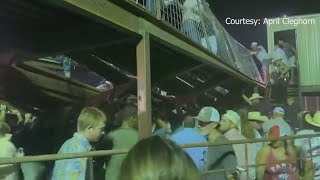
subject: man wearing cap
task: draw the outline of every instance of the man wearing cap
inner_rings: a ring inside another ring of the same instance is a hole
[[[175,133],[171,135],[170,139],[179,144],[201,143],[203,143],[207,142],[207,141],[204,136],[201,135],[198,130],[195,129],[195,121],[194,117],[186,116],[183,121],[182,126],[175,131]],[[192,148],[188,148],[184,149],[187,154],[191,157],[193,161],[196,165],[199,170],[205,170],[205,160],[204,155],[207,154],[208,148],[209,147],[196,147]]]
[[[211,132],[213,130],[216,128],[216,124],[219,123],[220,119],[220,115],[218,111],[214,108],[212,107],[203,107],[200,111],[198,115],[199,116],[194,117],[198,122],[200,134],[206,137],[207,140],[208,138],[208,136]]]
[[[220,122],[220,126],[219,130],[223,133],[226,138],[232,141],[233,140],[246,140],[246,139],[241,133],[241,119],[240,117],[235,111],[231,110],[227,110],[227,111],[222,117]],[[244,144],[234,144],[233,147],[234,148],[238,163],[239,166],[244,166],[247,164],[252,164],[254,161],[253,157],[250,156],[252,149],[251,145],[247,143],[248,160],[247,162],[246,153],[246,148]],[[252,179],[252,177],[247,177],[246,173],[245,172],[241,173],[240,178],[241,180],[245,180]],[[246,168],[244,167],[244,169],[248,169]]]
[[[288,132],[290,132],[289,135],[293,135],[294,134],[290,125],[284,120],[285,114],[285,112],[283,108],[281,107],[275,107],[273,111],[273,116],[271,120],[267,121],[262,124],[263,132],[265,134],[267,134],[269,132],[270,128],[276,125],[278,125],[282,128],[283,128]]]
[[[215,146],[211,146],[208,148],[208,152],[205,160],[206,160],[206,166],[208,170],[224,169],[228,169],[229,170],[212,173],[203,179],[205,179],[209,180],[216,179],[223,180],[232,179],[236,178],[236,174],[237,160],[234,149],[233,149],[232,145],[228,144],[230,145]],[[213,108],[212,107],[211,112],[214,112],[214,114],[210,115],[211,122],[210,123],[210,131],[208,135],[208,141],[213,143],[215,144],[228,143],[229,141],[226,137],[222,135],[219,129],[220,116],[218,116],[218,112]],[[200,121],[199,125],[200,124],[204,123]]]
[[[271,62],[272,58],[267,52],[263,46],[259,45],[258,44],[257,42],[253,42],[251,43],[251,47],[252,51],[251,54],[255,55],[260,62],[261,62],[262,66],[262,71],[263,79],[266,83],[267,81],[267,71],[268,67]]]

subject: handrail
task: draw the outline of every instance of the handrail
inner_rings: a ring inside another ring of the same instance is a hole
[[[59,160],[65,159],[82,158],[91,157],[104,156],[121,154],[125,154],[129,151],[128,150],[120,149],[116,150],[102,150],[82,153],[78,153],[56,154],[48,154],[44,155],[30,156],[11,158],[0,158],[0,165],[21,163],[32,162],[46,161]],[[184,144],[180,146],[183,148],[199,147],[216,146],[228,145],[239,144],[253,143],[262,142],[266,142],[271,141],[276,139],[264,138],[260,138],[262,139],[248,140],[235,140],[223,143],[198,143]],[[307,138],[320,137],[320,134],[315,134],[311,135],[304,135],[292,136],[282,137],[277,140],[289,140]]]
[[[262,82],[261,76],[249,50],[242,45],[231,36],[224,28],[212,12],[208,3],[204,0],[196,0],[195,8],[198,9],[198,13],[188,16],[199,16],[199,22],[192,22],[194,23],[185,22],[184,17],[188,5],[184,6],[184,3],[178,1],[150,0],[143,1],[131,0],[122,0],[126,2],[130,1],[142,8],[151,15],[158,19],[168,22],[167,24],[180,32],[191,40],[207,49],[212,53],[224,60],[230,65],[249,77],[257,81]],[[197,17],[193,18],[197,20]],[[187,32],[185,28],[188,28]]]

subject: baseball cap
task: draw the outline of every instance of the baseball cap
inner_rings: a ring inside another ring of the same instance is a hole
[[[211,107],[203,107],[200,111],[198,115],[199,116],[193,117],[196,119],[202,122],[214,122],[219,123],[220,121],[220,115],[219,113],[215,108]]]
[[[227,110],[226,114],[223,115],[229,120],[233,122],[237,127],[240,132],[241,130],[241,118],[235,111],[231,110]]]
[[[269,131],[268,137],[271,138],[278,138],[283,137],[289,135],[289,132],[287,132],[286,128],[283,128],[278,125],[274,125],[276,126],[271,127]]]
[[[273,112],[276,113],[285,114],[285,112],[283,108],[281,107],[278,107],[274,108]]]

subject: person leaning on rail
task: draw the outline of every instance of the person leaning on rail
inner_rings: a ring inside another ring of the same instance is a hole
[[[191,159],[186,153],[183,149],[170,140],[162,138],[158,136],[152,136],[142,140],[135,145],[129,152],[122,164],[120,171],[119,180],[200,180],[201,176],[199,171],[196,166]]]

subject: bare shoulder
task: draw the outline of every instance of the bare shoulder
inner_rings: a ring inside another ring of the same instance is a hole
[[[259,155],[264,155],[269,153],[270,152],[270,148],[267,144],[266,146],[263,146],[258,152]]]

